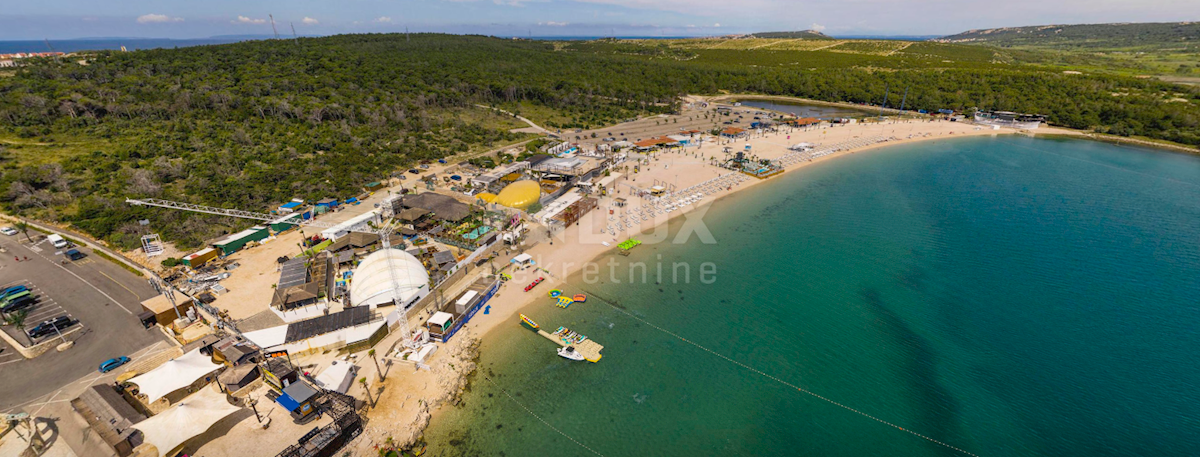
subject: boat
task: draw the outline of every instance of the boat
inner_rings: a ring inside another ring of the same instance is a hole
[[[523,314],[520,314],[521,324],[525,327],[531,330],[536,331],[539,329],[539,325]]]
[[[565,343],[569,345],[572,344],[577,344],[581,343],[587,339],[587,337],[564,327],[559,327],[552,335],[557,337]]]
[[[568,346],[564,347],[560,347],[557,351],[558,355],[562,357],[570,360],[579,361],[584,361],[584,356],[579,352],[574,350],[573,346]]]
[[[1004,111],[979,111],[974,114],[974,121],[979,124],[990,125],[1019,129],[1036,129],[1046,120],[1045,116],[1033,114],[1026,114]]]
[[[539,277],[530,284],[523,289],[527,292],[531,290],[539,284],[544,281],[544,277]]]
[[[577,294],[573,296],[573,301],[578,302],[585,302],[587,298],[585,294]]]

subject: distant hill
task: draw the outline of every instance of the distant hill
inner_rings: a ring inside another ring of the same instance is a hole
[[[972,30],[958,34],[939,38],[933,41],[955,43],[979,43],[1002,47],[1020,47],[1070,49],[1104,49],[1185,47],[1195,49],[1200,43],[1200,22],[1179,22],[1175,23],[1123,23],[1103,24],[1051,25]]]
[[[832,39],[832,38],[820,32],[813,30],[806,30],[804,31],[770,32],[763,32],[750,35],[748,36],[752,38],[766,38],[789,39]]]

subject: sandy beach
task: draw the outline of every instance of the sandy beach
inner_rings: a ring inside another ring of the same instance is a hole
[[[877,124],[856,124],[843,127],[831,127],[763,135],[745,139],[686,148],[678,151],[655,153],[650,166],[631,176],[618,178],[619,194],[601,198],[600,207],[587,215],[576,225],[553,233],[553,241],[542,241],[526,252],[532,255],[540,270],[508,271],[513,277],[490,302],[493,311],[487,315],[480,314],[467,324],[473,332],[486,338],[489,331],[504,322],[516,325],[517,314],[528,306],[554,306],[545,296],[546,291],[560,286],[564,280],[598,258],[617,251],[616,244],[633,237],[647,244],[668,242],[668,224],[681,218],[700,221],[710,205],[725,197],[768,181],[741,175],[746,179],[728,188],[665,215],[660,215],[630,225],[614,234],[606,230],[610,209],[614,219],[619,219],[622,213],[647,202],[630,194],[629,185],[647,189],[655,180],[675,183],[681,189],[733,172],[709,164],[705,157],[720,156],[723,146],[734,146],[740,149],[747,143],[758,157],[775,159],[788,153],[787,145],[803,142],[824,145],[883,135],[899,138],[836,153],[787,167],[785,173],[848,154],[878,150],[889,146],[973,136],[1018,134],[1013,129],[986,130],[972,124],[939,121]],[[524,286],[540,276],[547,279],[529,294],[523,291]],[[1078,134],[1069,130],[1042,128],[1036,134]],[[627,198],[626,208],[613,207],[614,198]],[[619,164],[618,169],[632,167]]]

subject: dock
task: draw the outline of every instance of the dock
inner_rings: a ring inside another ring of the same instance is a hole
[[[578,352],[584,356],[585,360],[595,363],[599,361],[602,356],[600,352],[603,350],[603,346],[589,338],[578,344],[571,344]],[[552,334],[538,328],[537,333],[563,347],[569,346],[568,344]]]

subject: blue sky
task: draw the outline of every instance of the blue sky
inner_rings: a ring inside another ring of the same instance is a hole
[[[1156,22],[1200,20],[1200,0],[1001,0],[983,1],[945,0],[443,0],[189,0],[64,0],[32,1],[6,0],[0,8],[0,40],[104,37],[202,38],[216,35],[271,34],[268,14],[273,14],[282,34],[291,22],[302,35],[373,32],[424,31],[502,35],[567,36],[609,35],[666,36],[717,35],[746,32],[815,29],[834,35],[944,35],[977,28],[1064,23],[1127,22]]]

